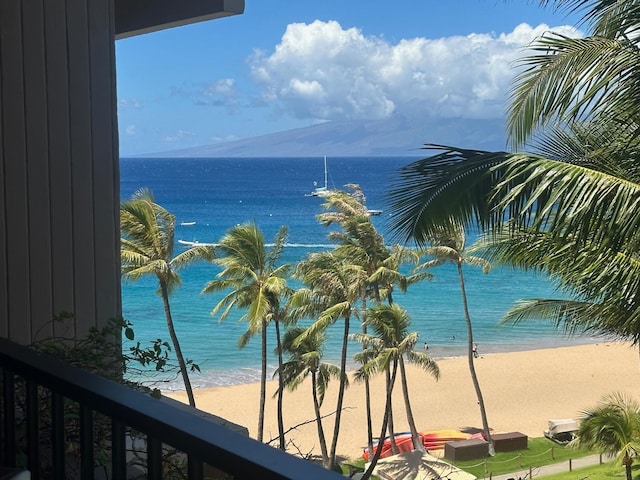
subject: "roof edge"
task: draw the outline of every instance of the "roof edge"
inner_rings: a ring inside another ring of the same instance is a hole
[[[115,0],[115,33],[116,39],[121,39],[175,27],[244,13],[245,5],[245,0]]]

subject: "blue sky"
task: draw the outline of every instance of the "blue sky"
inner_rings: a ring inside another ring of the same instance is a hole
[[[569,35],[580,35],[574,28],[578,19],[526,0],[247,0],[244,14],[116,41],[120,150],[121,156],[174,150],[237,140],[335,120],[381,119],[396,114],[405,114],[419,121],[420,117],[493,118],[503,115],[508,93],[515,70],[513,61],[523,55],[525,45],[548,29],[554,29]]]

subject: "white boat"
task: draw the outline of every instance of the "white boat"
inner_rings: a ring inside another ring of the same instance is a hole
[[[325,197],[329,195],[330,191],[328,187],[328,177],[327,162],[327,158],[325,154],[324,159],[324,185],[320,187],[317,187],[308,195],[311,196]],[[313,185],[318,185],[315,181]]]
[[[383,211],[378,209],[367,209],[367,213],[372,216],[374,216],[381,215]]]
[[[196,241],[188,241],[180,239],[178,241],[179,245],[180,244],[188,246],[198,246],[202,245],[200,242]]]
[[[192,226],[196,224],[196,222],[194,221],[189,221],[185,222],[180,222],[180,225],[183,226]]]
[[[216,243],[212,243],[200,242],[196,240],[192,241],[188,241],[180,239],[178,241],[179,244],[192,247],[201,246],[217,246],[217,244]]]

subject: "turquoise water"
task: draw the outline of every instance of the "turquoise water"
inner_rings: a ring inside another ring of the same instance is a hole
[[[309,252],[331,248],[326,229],[317,223],[315,215],[322,212],[322,198],[306,196],[323,177],[323,158],[226,159],[121,159],[121,193],[123,200],[142,187],[148,187],[155,193],[156,201],[177,216],[176,249],[188,248],[177,241],[216,242],[231,226],[255,220],[269,242],[282,224],[289,227],[289,235],[282,262],[293,263],[305,257]],[[176,329],[185,357],[193,359],[203,370],[191,376],[194,387],[244,383],[258,380],[260,365],[260,340],[257,336],[243,349],[237,348],[237,341],[247,326],[237,321],[242,312],[234,312],[223,323],[209,314],[222,295],[201,295],[202,287],[218,273],[213,265],[199,263],[180,271],[183,284],[170,299]],[[495,269],[485,276],[480,269],[466,267],[465,276],[470,312],[480,353],[533,349],[594,342],[589,338],[566,338],[547,324],[530,323],[525,325],[497,327],[497,323],[506,310],[518,299],[558,297],[551,282],[532,274],[508,269]],[[421,342],[428,342],[430,354],[436,358],[463,355],[466,351],[466,332],[457,273],[452,265],[433,269],[434,280],[410,287],[406,294],[395,293],[394,300],[408,310],[412,320],[412,330],[420,333]],[[340,188],[347,183],[358,183],[363,188],[369,208],[383,210],[382,214],[373,218],[379,231],[388,236],[385,196],[391,179],[398,168],[410,162],[410,158],[329,158],[329,186]],[[161,299],[156,293],[157,282],[152,277],[133,283],[122,283],[123,316],[133,324],[137,340],[144,345],[157,338],[169,341]],[[337,363],[342,329],[337,327],[331,330],[325,350],[326,359]],[[164,388],[180,388],[180,381],[171,380]],[[275,354],[269,360],[272,371],[275,363]],[[275,345],[274,338],[270,338],[270,352]],[[352,331],[360,330],[356,320]]]

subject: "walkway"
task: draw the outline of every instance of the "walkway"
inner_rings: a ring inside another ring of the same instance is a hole
[[[523,480],[533,478],[537,478],[548,475],[565,472],[584,467],[594,465],[598,465],[601,461],[601,456],[597,454],[566,461],[537,467],[531,469],[531,478],[529,468],[519,471],[506,474],[492,476],[490,480],[508,480],[513,479],[517,480],[521,479]],[[612,459],[602,456],[602,462],[610,461]]]

